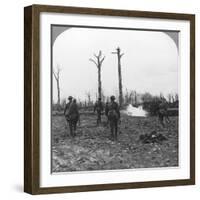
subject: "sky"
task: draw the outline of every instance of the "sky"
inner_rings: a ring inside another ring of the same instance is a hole
[[[105,60],[102,64],[102,88],[105,96],[118,95],[118,79],[117,56],[111,52],[115,51],[118,46],[124,54],[121,60],[122,72],[122,78],[123,90],[135,90],[139,93],[149,92],[154,95],[158,95],[162,93],[167,96],[170,93],[178,93],[178,50],[176,44],[168,35],[161,31],[122,30],[86,28],[79,28],[75,27],[66,30],[58,36],[53,44],[53,67],[55,71],[58,65],[61,69],[60,76],[60,81],[61,99],[65,99],[70,95],[83,101],[87,98],[86,93],[90,92],[93,100],[96,100],[96,96],[98,88],[97,76],[98,76],[96,65],[88,59],[93,58],[94,60],[94,53],[97,55],[100,49],[105,56]],[[53,101],[57,102],[57,91],[55,79],[53,77]]]

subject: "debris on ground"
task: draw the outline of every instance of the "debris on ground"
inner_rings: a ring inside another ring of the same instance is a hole
[[[148,133],[140,135],[140,137],[139,137],[142,143],[146,144],[151,143],[161,143],[166,140],[167,140],[167,137],[166,137],[162,134],[155,131],[152,131],[152,132],[148,134]]]
[[[121,123],[119,126],[119,133],[117,142],[110,139],[111,136],[109,126],[108,127],[106,116],[102,117],[102,124],[99,126],[96,125],[96,115],[81,115],[81,125],[78,126],[75,138],[72,138],[69,133],[69,128],[63,115],[52,115],[52,172],[68,172],[81,171],[127,169],[165,167],[178,166],[178,117],[170,117],[171,122],[164,129],[159,123],[157,117],[134,117],[121,114]]]

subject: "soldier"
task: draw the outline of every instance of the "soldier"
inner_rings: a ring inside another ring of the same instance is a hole
[[[75,132],[76,126],[77,123],[74,123],[75,120],[73,119],[76,118],[77,114],[78,116],[80,115],[76,113],[78,113],[78,106],[76,109],[76,100],[74,104],[74,101],[72,102],[73,97],[71,96],[68,97],[69,102],[66,105],[64,111],[64,115],[66,119],[66,120],[68,123],[70,131],[70,135],[73,137],[75,136]]]
[[[107,119],[106,125],[107,127],[109,123],[108,116],[108,112],[109,104],[108,99],[105,106],[105,115]]]
[[[94,109],[94,113],[96,110],[97,114],[97,127],[101,122],[101,115],[103,111],[104,107],[103,109],[103,104],[100,97],[99,99],[98,97],[98,100],[95,104]]]
[[[71,96],[68,97],[68,102],[65,107],[64,111],[64,115],[67,121],[68,121],[68,114],[69,108],[72,102],[73,97]]]
[[[111,139],[117,140],[118,130],[118,122],[120,122],[120,112],[118,103],[115,102],[115,96],[111,96],[110,99],[111,101],[107,108],[107,115],[111,131]]]
[[[164,122],[164,117],[166,120],[168,124],[170,121],[169,119],[167,107],[168,107],[166,100],[163,98],[162,97],[161,102],[159,105],[158,116],[159,120],[163,127],[165,127]]]
[[[73,138],[76,134],[77,122],[79,121],[80,124],[80,117],[77,102],[76,104],[76,100],[75,98],[71,104],[70,104],[68,113],[69,117],[68,124],[69,122],[70,134]]]

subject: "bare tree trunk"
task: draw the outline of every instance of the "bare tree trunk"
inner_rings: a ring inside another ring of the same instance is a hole
[[[101,67],[103,62],[105,58],[105,55],[102,59],[102,53],[100,50],[98,55],[94,54],[94,55],[96,59],[96,61],[90,58],[89,60],[93,62],[97,66],[98,72],[98,97],[101,98],[102,94],[102,89],[101,74]]]
[[[122,83],[122,78],[121,69],[120,56],[118,56],[118,69],[119,83],[119,103],[121,107],[123,103],[123,98]]]
[[[100,99],[102,96],[102,89],[101,76],[101,68],[99,65],[98,72],[98,95]]]
[[[55,80],[57,81],[57,91],[58,95],[57,104],[60,105],[60,88],[59,79]]]
[[[57,70],[56,73],[53,69],[53,74],[56,81],[57,87],[57,105],[60,106],[60,72],[62,70],[58,67],[57,66]]]
[[[121,65],[121,57],[125,54],[121,54],[121,51],[119,47],[115,50],[117,50],[116,52],[112,52],[113,54],[117,54],[118,62],[118,72],[119,86],[119,102],[120,108],[123,104],[123,95],[122,80]]]

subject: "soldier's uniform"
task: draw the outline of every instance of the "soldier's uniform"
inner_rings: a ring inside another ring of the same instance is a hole
[[[70,106],[72,103],[72,99],[71,95],[68,99],[69,101],[66,105],[64,111],[64,115],[67,121],[69,121],[69,110]]]
[[[107,100],[105,107],[105,115],[107,118],[106,126],[107,124],[107,127],[109,123],[108,116],[109,106],[109,102]]]
[[[162,101],[159,105],[158,117],[160,122],[164,128],[164,119],[165,117],[168,123],[170,122],[168,115],[168,112],[167,107],[168,109],[167,103],[164,101]]]
[[[120,112],[118,103],[114,101],[115,99],[115,97],[113,96],[111,96],[111,101],[108,105],[106,109],[106,111],[111,131],[111,137],[115,139],[117,139],[118,129],[118,123],[120,119]]]
[[[80,119],[79,113],[78,106],[76,102],[76,100],[75,100],[70,104],[68,114],[69,121],[70,133],[73,137],[74,137],[76,133],[77,123]]]
[[[105,115],[108,116],[108,114],[109,102],[106,102],[105,109]]]
[[[101,115],[104,109],[103,102],[102,104],[101,99],[99,99],[95,104],[94,109],[94,113],[96,110],[97,114],[97,124],[98,126],[101,122]]]
[[[70,131],[70,135],[74,137],[75,135],[75,134],[77,123],[79,119],[79,114],[78,107],[76,103],[76,102],[75,98],[72,103],[72,99],[71,95],[68,99],[69,101],[66,105],[64,110],[64,114],[69,126]]]

